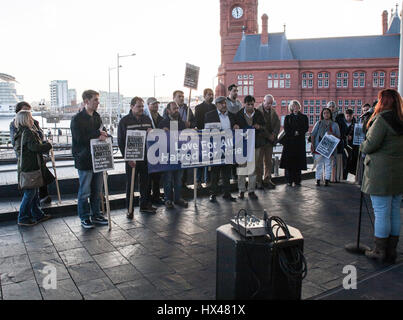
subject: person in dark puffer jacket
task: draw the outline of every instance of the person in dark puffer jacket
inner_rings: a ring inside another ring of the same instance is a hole
[[[42,153],[49,151],[53,146],[49,143],[42,143],[41,139],[36,131],[35,132],[34,121],[30,111],[22,110],[16,115],[15,124],[17,131],[14,138],[15,144],[15,151],[17,152],[18,162],[17,170],[18,176],[18,181],[20,181],[20,176],[21,172],[29,172],[37,170],[41,168],[45,165],[43,158]],[[38,223],[49,219],[51,217],[45,214],[40,208],[40,202],[37,188],[32,189],[23,189],[23,193],[24,193],[18,216],[18,225],[23,226],[32,226]]]

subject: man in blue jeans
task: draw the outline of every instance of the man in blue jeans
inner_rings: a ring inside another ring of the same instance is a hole
[[[182,182],[183,170],[175,170],[171,171],[163,172],[163,185],[164,189],[165,205],[168,210],[174,208],[173,202],[181,207],[187,208],[188,204],[185,200],[181,198],[182,186]],[[172,130],[171,126],[172,124],[176,125],[175,129],[180,131],[186,129],[185,122],[180,118],[179,107],[176,102],[169,102],[166,108],[166,114],[164,119],[159,123],[158,127],[166,131],[170,131]],[[172,148],[174,146],[169,146]]]
[[[104,225],[108,225],[108,220],[104,218],[100,212],[100,196],[102,189],[103,173],[94,173],[93,170],[90,146],[90,139],[98,139],[104,142],[108,136],[106,131],[103,127],[101,117],[96,111],[99,104],[99,93],[92,90],[86,90],[82,96],[85,107],[71,119],[72,146],[72,153],[74,158],[75,166],[78,170],[79,179],[78,202],[78,214],[81,220],[81,224],[83,228],[88,229],[94,228],[94,224]]]

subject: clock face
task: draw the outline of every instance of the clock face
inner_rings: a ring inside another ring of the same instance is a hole
[[[242,8],[238,6],[238,7],[233,8],[232,12],[232,16],[236,19],[240,19],[243,15],[243,10]]]

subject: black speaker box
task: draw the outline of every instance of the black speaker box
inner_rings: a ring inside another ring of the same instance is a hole
[[[223,300],[297,300],[301,299],[302,276],[290,280],[280,267],[278,251],[281,247],[288,258],[290,248],[298,248],[303,252],[303,237],[298,229],[288,226],[292,238],[288,240],[280,240],[275,244],[271,242],[269,236],[264,236],[252,238],[246,238],[242,236],[229,224],[221,226],[217,230],[217,263],[216,286],[216,300]]]

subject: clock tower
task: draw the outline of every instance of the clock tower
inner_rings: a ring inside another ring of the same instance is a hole
[[[226,85],[225,81],[226,65],[227,63],[232,62],[242,38],[243,32],[246,34],[254,34],[258,33],[257,13],[258,7],[258,0],[220,0],[220,25],[221,47],[221,63],[218,74],[219,80],[219,85]],[[223,93],[218,91],[223,91],[218,88],[217,89],[217,93]]]

